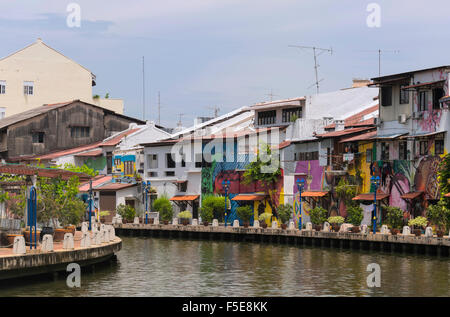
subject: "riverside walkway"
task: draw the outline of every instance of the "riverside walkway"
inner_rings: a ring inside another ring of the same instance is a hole
[[[395,235],[378,233],[372,234],[341,232],[329,232],[310,230],[272,228],[234,227],[193,225],[135,224],[114,224],[117,235],[132,236],[145,236],[179,238],[233,241],[241,241],[300,245],[379,251],[411,253],[441,256],[449,256],[450,244],[449,235],[441,238],[420,236],[399,234]]]

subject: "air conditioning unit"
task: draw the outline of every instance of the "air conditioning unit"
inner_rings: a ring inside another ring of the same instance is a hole
[[[382,122],[382,121],[379,117],[375,117],[374,120],[375,127],[376,126],[380,126]]]
[[[421,112],[413,112],[412,118],[418,120],[416,119],[421,119],[423,115],[423,113]]]
[[[400,114],[398,117],[398,122],[402,124],[405,124],[407,119],[407,118],[406,114]]]

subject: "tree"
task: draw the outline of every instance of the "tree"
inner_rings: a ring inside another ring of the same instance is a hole
[[[162,197],[156,199],[153,204],[153,208],[158,212],[159,212],[160,216],[163,221],[168,221],[172,220],[173,214],[173,210],[172,205],[170,201],[166,196],[162,196]]]
[[[357,190],[357,186],[355,185],[351,185],[346,178],[341,178],[338,184],[335,188],[336,193],[339,198],[343,200],[346,207],[348,207],[355,206],[355,202],[351,199],[356,196]]]
[[[277,201],[276,196],[279,194],[276,190],[276,185],[281,176],[281,170],[278,155],[272,154],[272,151],[269,145],[265,144],[260,144],[256,157],[247,167],[243,177],[243,182],[248,185],[255,182],[259,182],[264,189],[265,193],[269,199],[269,204],[275,217],[279,218],[276,211]]]
[[[444,197],[444,195],[450,192],[450,153],[444,157],[440,164],[440,167],[438,173],[438,178],[440,190],[441,195],[445,203],[447,208],[450,209],[450,198],[446,197]]]
[[[436,205],[432,205],[428,206],[427,211],[427,218],[434,224],[435,224],[438,229],[438,230],[447,231],[449,228],[450,222],[449,224],[450,218],[450,209],[446,208],[446,203],[441,199]]]

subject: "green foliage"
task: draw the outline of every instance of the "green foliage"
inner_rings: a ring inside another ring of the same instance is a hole
[[[249,222],[254,213],[251,207],[252,206],[246,205],[245,206],[241,206],[237,208],[237,214],[240,219],[244,222]]]
[[[124,219],[129,220],[127,221],[132,221],[136,215],[135,209],[131,206],[129,205],[119,204],[116,208],[116,212]]]
[[[334,217],[329,217],[327,221],[331,224],[339,224],[339,225],[343,223],[344,223],[345,219],[341,216],[332,216]]]
[[[93,177],[97,175],[98,175],[98,171],[93,170],[95,169],[90,168],[85,164],[84,164],[81,166],[77,166],[73,164],[69,163],[65,163],[64,166],[60,165],[59,164],[58,168],[62,168],[69,171],[81,173],[84,173],[88,175]]]
[[[398,207],[388,206],[383,206],[383,209],[387,211],[385,221],[391,229],[401,229],[403,225],[403,210]]]
[[[362,220],[363,220],[363,209],[359,206],[352,206],[348,208],[347,209],[347,214],[348,214],[347,218],[347,222],[348,222],[355,226],[359,226],[360,225]]]
[[[207,208],[203,206],[202,207],[200,213],[202,220],[203,221],[211,222],[214,218],[213,214],[213,210],[211,208]]]
[[[191,219],[192,217],[192,216],[191,212],[190,212],[186,210],[187,211],[183,211],[178,214],[178,218],[183,219]]]
[[[293,123],[298,119],[298,116],[296,115],[292,115],[290,118],[290,122],[294,122]]]
[[[427,209],[427,216],[430,221],[437,226],[440,230],[444,230],[446,231],[450,229],[450,209],[446,207],[446,203],[442,200],[441,200],[435,205],[430,205]]]
[[[111,211],[100,211],[99,216],[102,217],[109,216],[111,213]]]
[[[218,221],[223,221],[224,217],[225,207],[225,197],[221,196],[217,196],[210,195],[203,197],[202,204],[202,210],[207,209],[206,213],[212,213],[213,217],[213,219],[218,219]],[[229,205],[229,200],[228,203]]]
[[[255,160],[250,163],[244,173],[243,177],[243,182],[248,185],[249,184],[260,181],[264,187],[269,187],[278,181],[278,180],[281,175],[281,171],[279,161],[276,155],[272,155],[272,151],[269,145],[265,144],[261,144],[259,149]]]
[[[173,216],[173,210],[172,205],[170,201],[166,196],[162,196],[162,197],[156,199],[153,203],[153,208],[159,213],[162,220],[168,221],[172,220]]]
[[[338,184],[335,188],[336,193],[339,198],[343,200],[345,205],[348,207],[355,206],[355,202],[351,199],[356,196],[357,192],[357,187],[358,186],[349,184],[348,180],[344,177],[340,179]]]
[[[328,211],[321,207],[316,207],[310,211],[310,218],[312,223],[316,225],[320,225],[327,221],[327,217]]]
[[[450,198],[446,197],[444,197],[444,195],[450,192],[450,153],[446,155],[445,155],[443,159],[440,164],[440,167],[438,173],[438,180],[441,194],[445,204],[446,204],[446,208],[450,209]]]
[[[93,96],[93,99],[98,99],[101,97],[97,94]]]
[[[261,222],[266,222],[266,221],[271,219],[272,215],[271,213],[264,212],[259,215],[258,220]]]
[[[278,211],[278,215],[280,219],[283,224],[287,223],[292,217],[293,209],[292,205],[285,204],[281,204],[280,206],[279,204],[277,211]]]
[[[16,195],[11,195],[10,194],[9,199],[6,203],[8,210],[13,214],[19,217],[23,217],[25,213],[26,201],[26,186],[22,186],[19,191]]]
[[[108,99],[109,99],[109,93],[106,93],[105,97],[103,98]]]
[[[425,228],[427,225],[428,220],[424,217],[418,216],[420,217],[413,218],[415,219],[410,219],[408,222],[408,226],[412,226],[416,227]]]

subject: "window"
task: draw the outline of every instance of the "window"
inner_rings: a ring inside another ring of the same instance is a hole
[[[5,94],[6,92],[6,81],[2,80],[0,80],[0,94]]]
[[[170,153],[166,153],[166,167],[169,168],[175,168],[176,165],[174,159],[173,161],[172,154]]]
[[[319,154],[319,152],[317,151],[313,152],[301,152],[296,154],[295,156],[295,160],[301,161],[305,161],[318,160]]]
[[[423,91],[419,92],[419,103],[418,107],[419,107],[418,111],[426,111],[427,109],[427,93],[426,91]]]
[[[366,149],[366,162],[371,163],[372,163],[373,159],[372,161],[372,149]]]
[[[158,177],[158,172],[151,171],[153,172],[149,172],[147,173],[148,177]]]
[[[33,95],[34,93],[34,82],[30,81],[25,81],[24,84],[24,94],[27,95]]]
[[[422,155],[428,155],[428,141],[420,141],[419,144],[419,154]]]
[[[181,167],[186,167],[185,157],[184,153],[181,158]]]
[[[442,139],[437,139],[439,140],[435,140],[435,153],[436,155],[440,154],[444,154],[444,140]]]
[[[384,142],[382,142],[381,145],[381,160],[389,160],[389,144]]]
[[[134,171],[134,166],[133,161],[125,161],[124,164],[124,175],[132,175]]]
[[[405,141],[400,141],[399,144],[399,160],[407,160],[407,142]]]
[[[271,110],[271,111],[258,112],[258,125],[264,125],[275,124],[276,120],[276,112],[275,110]]]
[[[175,176],[175,172],[173,171],[166,171],[165,174],[165,176],[170,176],[168,177],[172,176]]]
[[[107,152],[106,155],[107,170],[107,174],[111,174],[112,172],[112,152]]]
[[[196,153],[195,156],[195,167],[197,168],[201,168],[202,166],[202,153]]]
[[[115,160],[114,158],[114,165],[117,166],[121,164],[121,159],[120,158],[116,158]]]
[[[158,167],[158,158],[157,154],[149,154],[151,155],[147,155],[148,170],[149,169],[159,168]]]
[[[400,98],[399,103],[402,104],[408,104],[409,102],[409,95],[410,95],[409,91],[405,90],[402,89],[402,85],[400,88]]]
[[[439,100],[443,97],[444,97],[444,90],[441,88],[437,88],[433,89],[433,109],[440,109],[440,104]]]
[[[44,132],[36,132],[32,134],[32,143],[44,143]]]
[[[382,100],[382,106],[391,106],[392,104],[392,87],[390,86],[386,86],[381,88]]]
[[[90,127],[74,126],[75,127],[71,127],[71,137],[76,138],[78,138],[89,137],[90,133]]]
[[[296,108],[284,109],[282,111],[282,122],[292,122],[294,118],[301,118],[302,112],[302,108],[300,107]]]

